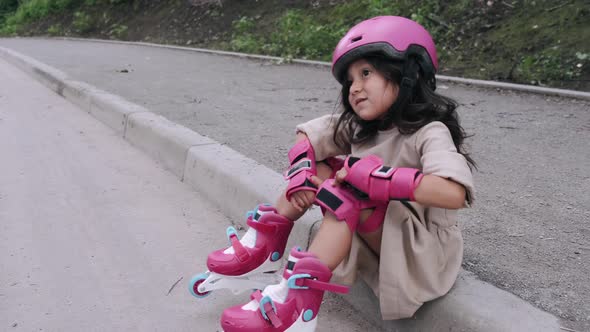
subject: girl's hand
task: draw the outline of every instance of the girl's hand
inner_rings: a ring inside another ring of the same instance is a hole
[[[348,173],[347,172],[345,168],[342,168],[336,172],[333,185],[336,186],[340,186],[344,181],[344,180]]]
[[[314,202],[316,193],[314,191],[306,190],[302,190],[300,191],[294,192],[291,196],[290,202],[298,211],[302,212],[310,207]],[[323,180],[316,176],[311,176],[311,182],[318,187],[323,183]]]

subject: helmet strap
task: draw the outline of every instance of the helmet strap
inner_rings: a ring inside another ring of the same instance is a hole
[[[380,126],[383,129],[388,129],[392,124],[395,118],[400,116],[400,111],[407,106],[410,100],[417,82],[418,73],[419,67],[414,57],[408,57],[404,62],[401,80],[399,84],[399,90],[397,98],[390,109],[391,111],[386,116]]]
[[[403,68],[401,81],[399,85],[399,91],[397,100],[394,104],[394,108],[397,109],[400,107],[405,107],[409,101],[409,100],[412,95],[417,82],[418,72],[419,68],[418,65],[413,57],[409,57],[405,62]]]

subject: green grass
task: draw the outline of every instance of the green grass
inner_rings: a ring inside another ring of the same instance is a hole
[[[255,33],[259,30],[257,20],[247,17],[243,17],[234,22],[234,31],[230,45],[233,51],[269,54],[289,58],[296,58],[323,60],[329,60],[334,47],[339,40],[351,26],[366,18],[381,15],[397,15],[409,17],[422,24],[434,34],[450,33],[442,30],[429,18],[430,13],[440,11],[438,1],[431,0],[417,2],[404,0],[395,2],[379,0],[363,0],[349,2],[321,11],[286,10],[277,20],[272,33],[268,35],[262,35]]]
[[[587,23],[590,19],[590,6],[586,0],[569,0],[557,2],[550,0],[494,1],[492,6],[486,5],[486,1],[466,0],[417,0],[349,0],[332,5],[322,4],[319,9],[302,1],[297,8],[285,4],[281,8],[265,12],[263,4],[243,13],[224,34],[223,40],[213,40],[201,47],[212,47],[242,52],[272,55],[287,59],[298,58],[329,61],[335,45],[351,26],[369,17],[380,15],[398,15],[414,19],[426,27],[431,33],[437,45],[437,51],[443,74],[450,68],[453,75],[484,79],[507,80],[520,83],[559,86],[565,83],[589,78],[590,30]],[[46,32],[51,35],[68,34],[84,35],[98,31],[110,38],[126,39],[129,33],[139,34],[123,20],[111,21],[111,17],[121,17],[119,5],[132,4],[134,9],[144,6],[148,0],[0,0],[0,35],[26,34],[28,25],[48,16]],[[232,12],[231,1],[226,1],[223,6],[208,6],[203,13],[210,19],[216,20]],[[168,13],[172,9],[187,5],[178,0],[162,6],[160,10]],[[51,22],[51,16],[56,17],[66,15],[72,19]],[[127,13],[131,22],[136,10]]]
[[[66,10],[69,10],[80,4],[81,0],[23,0],[19,5],[14,12],[6,14],[3,18],[3,22],[0,21],[0,33],[12,35],[21,27],[29,22],[43,18],[50,14],[62,12]]]
[[[581,29],[590,18],[589,10],[582,0],[554,9],[541,1],[536,2],[526,1],[520,4],[513,14],[505,15],[504,20],[495,22],[482,19],[490,8],[473,6],[473,2],[466,0],[452,1],[444,7],[440,1],[400,1],[363,0],[348,2],[323,11],[288,10],[276,20],[272,34],[259,34],[260,23],[255,18],[243,17],[234,22],[232,39],[228,46],[234,51],[274,55],[289,59],[298,58],[329,61],[334,46],[350,26],[366,18],[381,15],[398,15],[411,18],[425,26],[431,33],[437,43],[440,63],[461,69],[473,78],[512,80],[529,84],[557,84],[561,81],[574,80],[581,75],[589,60],[585,55],[590,53],[588,44],[579,41],[590,40],[590,29]],[[469,34],[473,30],[482,30],[480,34]],[[491,33],[485,33],[489,28]]]
[[[92,30],[94,18],[87,14],[76,10],[82,5],[87,6],[102,5],[106,4],[117,5],[132,2],[135,0],[16,0],[17,6],[14,6],[15,0],[0,0],[0,34],[9,35],[13,35],[20,29],[24,27],[27,23],[44,18],[51,14],[75,11],[72,24],[75,31],[82,33]]]
[[[72,23],[73,28],[78,32],[80,33],[84,33],[90,31],[93,27],[94,26],[93,17],[92,17],[87,13],[79,11],[74,12],[74,19]]]

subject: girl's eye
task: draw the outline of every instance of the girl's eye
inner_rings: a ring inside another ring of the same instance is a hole
[[[365,77],[369,75],[370,74],[370,70],[366,69],[363,69],[362,72],[362,76]]]

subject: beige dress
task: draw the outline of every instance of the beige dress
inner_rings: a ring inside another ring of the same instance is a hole
[[[463,240],[457,224],[457,210],[427,207],[411,202],[414,212],[398,201],[390,201],[384,221],[380,258],[376,256],[358,235],[354,235],[349,255],[334,272],[333,281],[352,285],[358,276],[364,279],[379,299],[383,319],[390,320],[411,317],[422,304],[446,294],[455,282],[462,262]],[[386,166],[419,168],[426,174],[431,174],[450,179],[463,185],[467,192],[466,207],[473,202],[474,196],[472,174],[464,157],[456,151],[448,128],[442,122],[432,122],[411,135],[402,135],[396,128],[380,132],[371,142],[351,145],[344,150],[337,147],[332,140],[333,131],[338,115],[327,115],[296,126],[297,130],[305,133],[309,138],[315,152],[316,161],[330,157],[350,154],[360,158],[374,153],[382,158]]]

